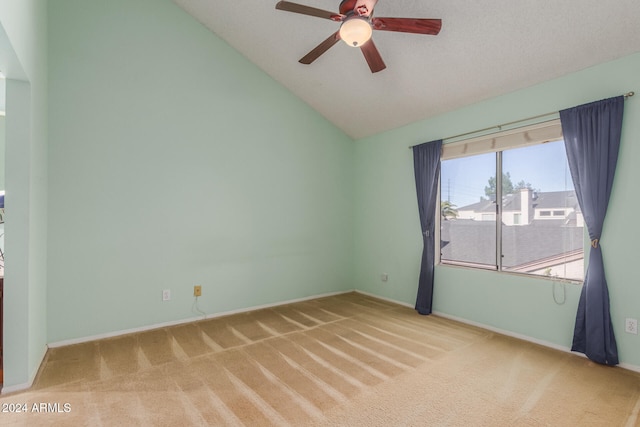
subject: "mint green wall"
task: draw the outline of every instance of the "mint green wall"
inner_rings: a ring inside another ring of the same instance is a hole
[[[0,190],[5,190],[5,149],[6,145],[5,140],[6,142],[5,133],[5,117],[0,115]],[[0,81],[0,84],[4,85],[4,81]]]
[[[4,379],[3,390],[28,386],[35,375],[46,350],[46,298],[47,292],[46,273],[47,195],[46,171],[47,148],[47,0],[0,0],[0,37],[2,70],[6,76],[6,164],[5,175],[6,193],[6,215],[5,232],[6,266],[4,290]]]
[[[410,304],[415,303],[421,246],[413,170],[413,158],[408,146],[532,116],[558,110],[640,89],[640,53],[493,99],[398,129],[357,141],[356,145],[355,194],[355,278],[357,289]],[[580,285],[566,285],[567,299],[565,305],[557,305],[552,298],[552,283],[545,280],[456,268],[437,266],[433,310],[564,347],[570,347]],[[640,230],[635,224],[640,206],[637,190],[640,174],[637,164],[640,159],[640,98],[638,94],[626,102],[622,146],[611,200],[602,239],[608,281],[610,290],[612,317],[622,363],[640,366],[640,336],[624,334],[624,317],[640,318],[640,294],[635,267]],[[390,274],[386,284],[380,280],[380,273]],[[562,297],[561,287],[557,287],[557,296]]]
[[[7,79],[7,173],[7,268],[5,296],[5,387],[27,385],[37,370],[46,343],[94,335],[192,317],[192,285],[204,285],[199,308],[212,313],[354,288],[407,303],[414,302],[421,246],[409,145],[567,107],[639,89],[640,55],[635,55],[353,143],[350,139],[168,0],[55,0],[0,0],[0,22],[19,60]],[[434,310],[562,346],[569,346],[580,286],[567,285],[567,303],[555,305],[550,282],[471,270],[437,267]],[[639,98],[627,101],[621,157],[603,238],[613,317],[622,363],[640,366],[640,338],[622,332],[624,317],[639,317],[640,287],[634,283],[635,242],[640,231],[632,225],[640,205],[634,189],[640,173],[635,164],[640,155]],[[172,289],[172,301],[161,302],[161,289]],[[389,273],[387,284],[379,280],[379,273]]]
[[[352,289],[353,243],[353,141],[169,0],[58,0],[49,4],[49,84],[50,90],[48,316],[49,343],[195,317],[191,310],[193,285],[203,285],[199,308],[210,314],[326,293]],[[162,289],[171,289],[172,301],[161,301]]]

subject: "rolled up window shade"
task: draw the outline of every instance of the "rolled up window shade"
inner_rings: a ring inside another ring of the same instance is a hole
[[[563,138],[561,124],[559,119],[503,131],[460,141],[443,144],[441,159],[445,160],[505,150],[559,140]]]

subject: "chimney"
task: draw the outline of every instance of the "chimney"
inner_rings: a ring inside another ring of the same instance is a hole
[[[520,225],[529,225],[532,217],[532,191],[528,188],[523,188],[520,191],[521,204],[520,202],[521,208],[520,207],[521,216]]]

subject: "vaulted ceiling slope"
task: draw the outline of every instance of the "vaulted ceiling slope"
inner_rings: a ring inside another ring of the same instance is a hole
[[[374,31],[375,43],[388,68],[373,75],[359,50],[340,42],[310,65],[302,65],[297,61],[339,28],[338,22],[275,9],[277,0],[174,0],[174,2],[354,139],[358,139],[452,110],[640,51],[640,0],[495,0],[457,1],[379,0],[373,14],[378,17],[442,18],[442,31],[436,36]],[[338,11],[339,0],[295,0],[294,2],[329,11]]]

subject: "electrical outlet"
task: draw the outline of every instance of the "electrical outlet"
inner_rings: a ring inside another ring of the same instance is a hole
[[[382,273],[380,276],[382,282],[387,282],[389,278],[388,274],[386,273]]]
[[[162,296],[162,300],[165,301],[169,301],[171,298],[171,291],[169,290],[163,290]]]
[[[628,333],[637,335],[638,333],[638,326],[637,319],[633,318],[626,318],[625,321],[625,332]]]
[[[198,297],[202,295],[202,290],[200,285],[195,285],[194,287],[194,291],[193,293],[195,297]]]

